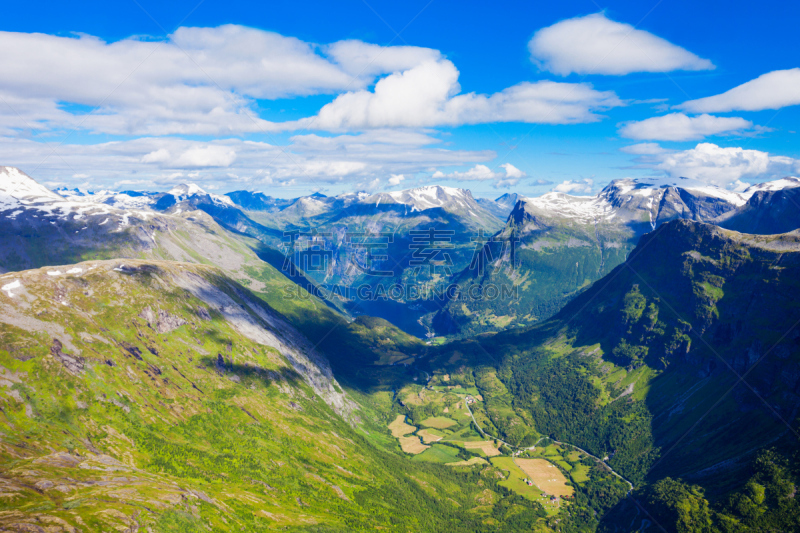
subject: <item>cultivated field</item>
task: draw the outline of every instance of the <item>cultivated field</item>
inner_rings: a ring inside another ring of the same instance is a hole
[[[449,418],[445,417],[431,417],[419,422],[422,426],[435,428],[440,429],[444,429],[456,425],[455,421]]]
[[[482,458],[478,457],[473,457],[466,461],[462,461],[447,463],[448,466],[471,466],[475,464],[488,464],[486,460]]]
[[[398,415],[394,421],[388,425],[388,427],[394,437],[397,438],[403,437],[405,435],[412,433],[416,430],[416,427],[410,425],[405,422],[405,415]]]
[[[418,454],[424,451],[430,447],[421,443],[419,436],[409,436],[399,437],[399,440],[401,448],[405,453],[414,454]]]
[[[554,465],[543,459],[515,459],[515,463],[520,467],[539,489],[548,494],[561,497],[568,496],[573,494],[573,488],[566,485],[567,480],[560,470]]]
[[[482,451],[486,456],[491,457],[501,455],[501,453],[495,445],[493,441],[469,441],[460,443],[464,448],[473,450],[478,449]]]
[[[413,454],[419,454],[430,447],[421,442],[419,436],[414,435],[406,436],[415,432],[417,428],[406,423],[404,415],[398,415],[396,419],[391,423],[388,426],[393,436],[398,439],[402,450],[406,453]]]
[[[428,444],[434,442],[441,440],[442,436],[434,434],[431,430],[424,429],[419,431],[418,431],[417,435],[421,437],[424,443]]]

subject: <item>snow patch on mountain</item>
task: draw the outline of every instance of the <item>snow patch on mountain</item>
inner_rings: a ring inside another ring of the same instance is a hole
[[[800,178],[794,177],[789,177],[750,186],[743,191],[742,195],[748,198],[754,194],[761,191],[775,191],[800,187]]]
[[[0,167],[0,210],[12,209],[32,203],[51,202],[65,201],[63,197],[41,185],[18,169],[13,167]]]
[[[235,206],[235,203],[228,196],[209,193],[197,185],[192,183],[186,184],[179,184],[166,193],[175,197],[176,202],[180,202],[191,199],[195,197],[208,197],[212,202],[229,206]]]
[[[434,185],[400,191],[374,194],[364,199],[362,203],[374,204],[377,208],[381,203],[391,203],[407,205],[411,208],[411,212],[422,211],[435,208],[442,208],[452,211],[459,211],[465,214],[470,210],[481,210],[469,190],[442,186]]]
[[[739,207],[745,204],[750,195],[746,195],[720,188],[711,186],[704,187],[688,187],[684,189],[693,193],[722,199],[731,204]]]
[[[579,222],[589,224],[604,219],[610,220],[615,214],[614,208],[607,198],[599,195],[594,197],[580,196],[574,196],[558,192],[549,192],[539,197],[531,198],[520,197],[520,201],[524,202],[530,207],[541,211],[547,216],[553,216],[563,218],[574,219]]]

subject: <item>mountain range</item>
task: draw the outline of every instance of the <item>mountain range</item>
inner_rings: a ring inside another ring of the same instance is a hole
[[[383,317],[416,336],[462,336],[533,323],[553,315],[576,294],[620,264],[642,236],[664,222],[678,218],[711,223],[739,231],[764,234],[785,232],[797,227],[800,179],[787,178],[752,186],[740,192],[699,185],[655,185],[628,179],[614,181],[595,196],[575,196],[554,192],[531,199],[508,193],[494,200],[474,199],[468,190],[434,186],[389,193],[351,193],[330,197],[320,194],[285,200],[243,190],[224,195],[210,194],[195,185],[180,185],[165,193],[60,191],[70,200],[177,215],[201,209],[226,228],[261,241],[261,257],[285,272],[289,271],[302,285],[353,316],[365,314]],[[410,287],[389,298],[374,298],[397,286]],[[417,234],[435,227],[437,241]],[[368,286],[369,297],[359,297],[358,287]],[[512,298],[492,298],[493,293],[510,293]]]
[[[359,193],[280,200],[246,190],[219,196],[187,183],[165,192],[49,190],[15,168],[1,167],[0,182],[0,452],[3,458],[1,528],[12,531],[197,530],[389,531],[788,531],[800,528],[800,507],[794,497],[800,477],[796,443],[800,402],[800,180],[788,177],[734,192],[688,184],[659,186],[617,179],[593,197],[550,193],[533,199],[507,194],[494,201],[474,198],[468,190],[434,186],[380,194]],[[445,299],[353,297],[353,289],[418,285],[445,290]],[[492,286],[517,291],[498,298],[488,298]],[[434,246],[418,245],[433,228]]]

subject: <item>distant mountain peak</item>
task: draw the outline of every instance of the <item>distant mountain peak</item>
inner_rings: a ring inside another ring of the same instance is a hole
[[[203,189],[194,183],[189,183],[185,184],[181,184],[174,187],[166,193],[176,197],[191,196],[198,194],[203,195],[209,194]]]
[[[13,167],[0,166],[0,209],[9,209],[30,202],[44,202],[62,201],[65,199],[61,195],[48,189],[17,168]]]
[[[456,209],[480,209],[469,190],[437,185],[430,185],[393,192],[375,194],[365,199],[365,203],[375,202],[377,204],[383,202],[409,205],[413,210],[418,211],[435,208]]]
[[[773,191],[794,188],[800,187],[800,178],[794,177],[788,177],[779,179],[763,183],[752,185],[745,189],[742,194],[749,197],[757,192],[764,191]]]

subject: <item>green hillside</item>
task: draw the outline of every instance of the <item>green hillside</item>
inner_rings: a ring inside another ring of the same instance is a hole
[[[3,276],[4,287],[12,279],[19,284],[1,294],[0,363],[3,372],[2,397],[3,530],[31,530],[46,524],[50,531],[148,529],[155,531],[264,530],[354,531],[381,528],[392,531],[527,531],[545,516],[540,506],[498,485],[494,468],[462,469],[408,461],[388,437],[380,412],[358,407],[341,390],[324,360],[298,332],[251,293],[213,268],[178,263],[106,261],[29,271]],[[476,501],[487,491],[497,495],[486,503]]]
[[[437,349],[424,367],[439,383],[446,375],[448,384],[474,388],[483,398],[474,408],[476,421],[488,432],[518,446],[529,446],[543,435],[580,446],[599,457],[608,457],[608,464],[644,491],[658,490],[670,477],[698,487],[716,505],[743,490],[761,452],[772,447],[787,448],[787,442],[796,444],[797,412],[800,405],[800,237],[795,233],[778,236],[750,236],[724,230],[709,225],[680,221],[668,223],[643,238],[627,262],[593,285],[550,320],[532,327],[450,343]],[[783,476],[793,480],[793,466],[786,466]]]

